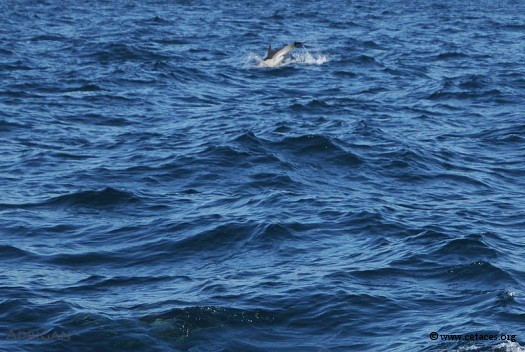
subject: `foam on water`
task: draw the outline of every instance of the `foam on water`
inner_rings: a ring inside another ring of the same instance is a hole
[[[486,347],[488,346],[482,346],[474,344],[475,345],[459,346],[456,350],[456,352],[525,352],[525,347],[521,346],[518,342],[506,341],[492,346]],[[443,352],[451,350],[447,348],[443,350]]]

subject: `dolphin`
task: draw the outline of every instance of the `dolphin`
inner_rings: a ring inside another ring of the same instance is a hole
[[[283,61],[286,55],[291,52],[294,48],[304,47],[304,43],[300,42],[294,42],[285,46],[278,50],[272,50],[271,43],[269,46],[266,57],[263,60],[259,65],[263,67],[275,67],[280,65]]]

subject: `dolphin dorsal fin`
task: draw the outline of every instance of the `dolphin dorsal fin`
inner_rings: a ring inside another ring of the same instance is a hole
[[[275,52],[272,51],[271,43],[270,42],[267,53],[265,60],[267,59],[271,59],[275,53]]]

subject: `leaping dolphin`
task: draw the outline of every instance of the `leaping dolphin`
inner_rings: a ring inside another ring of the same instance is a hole
[[[266,56],[260,64],[260,66],[267,67],[272,67],[279,66],[283,61],[286,55],[296,48],[302,47],[305,45],[301,42],[295,42],[287,45],[278,50],[273,50],[270,43]]]

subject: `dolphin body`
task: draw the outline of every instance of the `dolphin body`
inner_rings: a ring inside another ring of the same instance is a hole
[[[287,45],[278,50],[272,50],[271,43],[269,46],[266,57],[263,60],[259,65],[263,67],[274,67],[279,66],[283,62],[286,55],[296,48],[302,47],[305,45],[301,42],[295,42]]]

